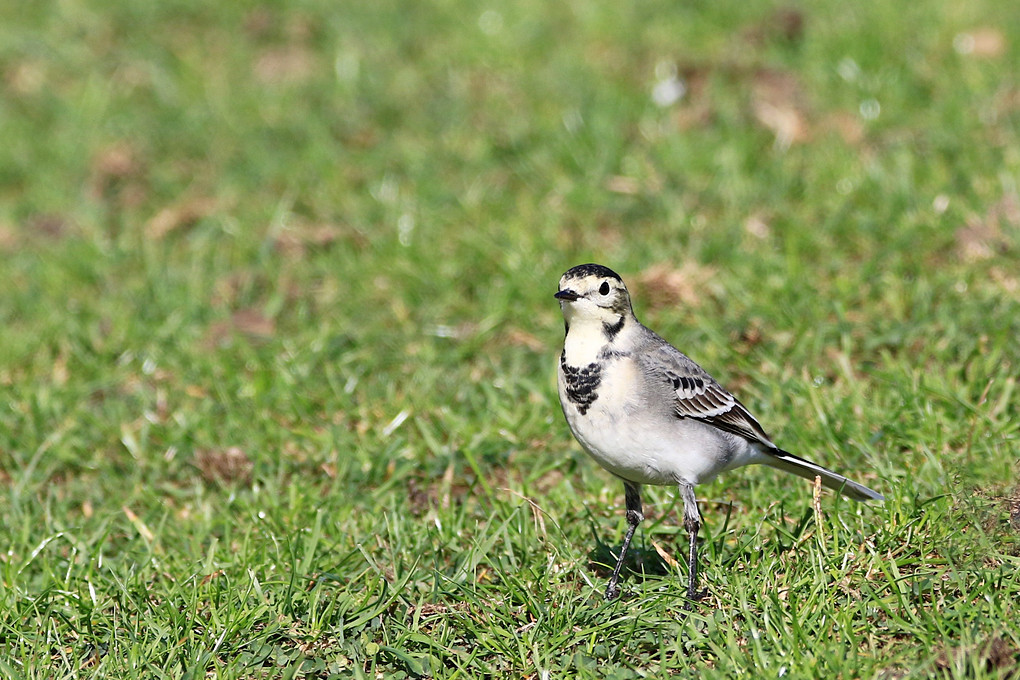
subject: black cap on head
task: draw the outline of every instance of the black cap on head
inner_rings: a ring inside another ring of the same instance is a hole
[[[616,273],[607,267],[593,263],[588,263],[575,266],[568,270],[563,277],[572,278],[582,278],[592,276],[610,278],[623,282],[621,277]]]

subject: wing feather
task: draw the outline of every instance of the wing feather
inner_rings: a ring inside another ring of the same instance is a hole
[[[645,370],[650,373],[650,377],[664,381],[669,385],[675,398],[673,406],[676,417],[697,420],[751,441],[760,441],[770,447],[774,447],[767,434],[759,423],[741,402],[724,388],[699,366],[687,357],[667,344],[668,350],[653,353],[652,359],[645,364]]]

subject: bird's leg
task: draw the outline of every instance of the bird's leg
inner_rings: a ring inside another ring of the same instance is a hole
[[[608,584],[605,595],[606,600],[615,599],[619,594],[618,581],[621,570],[634,533],[639,523],[644,519],[640,494],[640,486],[629,482],[624,482],[627,512],[626,513],[628,528],[621,547],[618,559]]]
[[[684,525],[689,534],[689,574],[686,609],[690,610],[694,603],[703,597],[707,591],[698,592],[697,588],[698,576],[697,549],[697,538],[701,524],[697,503],[693,488],[690,484],[682,483],[679,487],[684,504]]]

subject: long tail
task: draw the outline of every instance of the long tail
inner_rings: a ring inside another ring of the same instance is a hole
[[[822,485],[856,501],[865,501],[872,500],[881,501],[885,500],[883,495],[871,489],[807,460],[794,455],[780,449],[767,450],[769,458],[762,462],[772,467],[797,475],[806,479],[813,480],[816,476],[821,478]]]

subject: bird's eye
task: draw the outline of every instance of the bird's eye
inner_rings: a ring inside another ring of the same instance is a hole
[[[599,293],[604,296],[609,294],[610,290],[610,287],[607,281],[603,281],[599,289]]]

